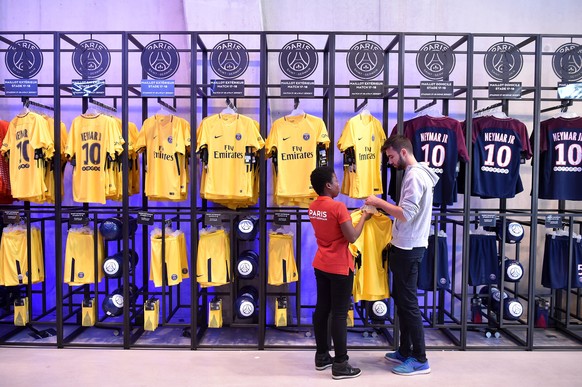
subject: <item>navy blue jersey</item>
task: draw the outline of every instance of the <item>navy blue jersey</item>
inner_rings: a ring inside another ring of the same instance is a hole
[[[511,118],[499,118],[492,116],[488,116],[473,120],[472,132],[473,152],[472,175],[472,195],[484,198],[511,198],[523,190],[519,174],[521,154],[527,159],[531,158],[532,154],[525,125],[518,120]]]
[[[429,237],[428,247],[425,251],[424,256],[419,266],[418,284],[418,288],[422,290],[434,290],[435,261],[436,259],[436,279],[437,277],[436,289],[446,289],[450,288],[450,278],[448,266],[448,250],[446,237],[439,236],[437,239],[437,246],[436,257],[434,242],[435,240],[434,235]]]
[[[452,204],[456,199],[456,166],[459,159],[468,161],[468,154],[460,122],[450,117],[433,117],[425,115],[404,122],[403,135],[411,140],[415,158],[419,161],[427,162],[432,170],[440,177],[434,189],[433,205],[445,204]],[[396,133],[398,128],[394,127],[392,134]]]
[[[569,271],[571,274],[571,288],[582,288],[582,243],[576,238],[572,240],[573,244],[572,263],[570,272],[568,269],[568,262],[569,240],[569,236],[554,236],[550,234],[546,234],[542,271],[542,286],[554,289],[567,289],[568,285],[567,281]]]
[[[469,241],[469,285],[472,286],[498,284],[500,270],[498,262],[497,254],[496,235],[472,234]]]
[[[582,117],[570,118],[557,117],[541,122],[540,129],[540,141],[539,198],[546,199],[569,200],[582,200],[582,186],[579,182],[582,177]]]

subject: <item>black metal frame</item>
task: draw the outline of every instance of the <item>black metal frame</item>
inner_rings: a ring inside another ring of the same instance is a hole
[[[281,49],[269,46],[269,37],[325,36],[325,45],[317,51],[324,57],[321,66],[323,83],[314,87],[323,91],[314,97],[322,101],[322,116],[330,134],[329,159],[334,161],[336,128],[335,117],[336,101],[352,98],[340,92],[349,86],[335,83],[341,67],[337,57],[348,51],[346,47],[337,47],[338,38],[372,36],[390,40],[385,46],[384,94],[381,98],[383,127],[388,134],[395,105],[397,130],[402,133],[405,112],[417,111],[437,103],[436,99],[418,109],[419,96],[414,95],[419,86],[406,83],[406,56],[419,51],[408,48],[409,39],[445,37],[453,42],[451,48],[466,57],[464,85],[456,85],[454,98],[442,100],[443,114],[448,115],[450,101],[464,101],[467,123],[466,144],[471,158],[471,122],[478,101],[492,101],[480,94],[488,87],[474,84],[475,56],[485,52],[473,49],[482,40],[497,38],[521,40],[517,47],[527,47],[526,55],[533,58],[533,82],[525,86],[521,103],[532,104],[533,126],[532,200],[530,209],[508,209],[506,200],[499,200],[499,210],[471,207],[469,195],[465,195],[461,210],[443,207],[433,214],[435,225],[452,228],[453,239],[462,241],[462,263],[461,284],[468,284],[469,227],[481,212],[495,213],[505,222],[510,218],[530,227],[529,267],[527,294],[515,288],[505,288],[528,303],[527,314],[517,324],[500,320],[496,326],[514,345],[492,346],[475,345],[469,335],[470,331],[489,327],[472,324],[468,318],[472,292],[467,285],[462,285],[460,294],[453,290],[446,299],[445,292],[421,292],[426,328],[441,331],[453,343],[448,346],[429,346],[430,349],[525,349],[567,349],[562,346],[551,347],[536,344],[534,322],[535,297],[548,297],[552,300],[550,314],[556,330],[582,344],[582,333],[575,321],[582,321],[582,291],[570,289],[544,292],[536,288],[536,266],[540,256],[536,246],[538,227],[546,214],[562,214],[571,231],[582,223],[580,211],[567,209],[567,203],[561,200],[553,210],[540,210],[538,201],[539,145],[539,129],[542,112],[571,105],[573,101],[561,101],[560,105],[542,109],[542,103],[560,100],[546,95],[556,90],[555,86],[542,84],[543,58],[553,53],[542,52],[543,42],[547,39],[567,40],[582,39],[580,35],[423,33],[305,32],[1,32],[0,41],[10,45],[12,36],[31,35],[53,36],[53,46],[41,50],[53,53],[53,84],[39,84],[40,98],[52,98],[54,104],[55,138],[60,138],[61,100],[70,97],[70,85],[61,82],[62,54],[73,50],[62,46],[63,41],[73,46],[77,35],[115,35],[121,39],[120,47],[109,51],[121,53],[121,83],[109,85],[119,92],[106,98],[121,99],[122,135],[127,140],[130,100],[141,99],[142,119],[147,118],[149,99],[141,97],[138,84],[130,84],[130,57],[145,48],[140,40],[150,36],[172,35],[186,38],[188,47],[177,50],[188,55],[191,63],[202,64],[189,67],[190,84],[177,84],[176,88],[185,92],[175,96],[173,106],[161,101],[162,106],[175,107],[177,100],[188,100],[191,128],[194,134],[200,118],[208,115],[209,109],[209,49],[206,44],[214,36],[251,36],[258,41],[249,51],[259,58],[259,82],[244,87],[259,92],[242,98],[258,101],[258,114],[262,137],[267,138],[269,118],[269,100],[283,98],[268,92],[281,86],[277,83],[269,83],[269,55]],[[104,343],[97,346],[130,348],[149,347],[200,349],[218,347],[201,343],[206,330],[205,323],[209,294],[224,294],[234,300],[237,284],[236,280],[225,292],[200,290],[193,279],[196,275],[195,256],[199,232],[207,212],[223,212],[225,221],[233,228],[236,216],[247,214],[259,214],[259,249],[259,316],[256,322],[243,324],[232,321],[232,327],[248,328],[257,331],[256,345],[227,344],[219,347],[265,349],[279,346],[266,344],[267,318],[267,300],[282,294],[296,298],[297,329],[311,326],[301,318],[302,310],[314,306],[301,304],[301,279],[293,291],[271,291],[266,286],[266,236],[275,212],[290,212],[296,228],[296,262],[301,266],[301,225],[309,221],[305,210],[294,208],[276,208],[268,205],[266,189],[268,183],[266,154],[261,150],[260,198],[258,206],[238,211],[225,210],[198,200],[198,163],[195,152],[197,139],[193,136],[190,151],[190,203],[174,207],[151,207],[144,193],[140,207],[130,207],[127,177],[123,181],[123,199],[120,206],[104,208],[85,206],[63,207],[60,190],[55,190],[56,203],[53,208],[25,205],[1,206],[1,210],[19,210],[26,216],[29,233],[32,221],[54,221],[56,233],[55,257],[63,257],[62,234],[69,213],[80,209],[88,212],[96,224],[103,215],[120,214],[127,225],[130,216],[141,210],[153,211],[155,222],[164,225],[168,221],[190,223],[189,263],[191,270],[190,305],[181,305],[180,289],[163,286],[161,291],[149,291],[146,259],[142,260],[144,267],[142,297],[144,301],[151,295],[161,295],[162,325],[191,331],[189,345],[149,345],[138,342],[143,332],[135,320],[142,307],[125,303],[122,322],[103,323],[104,327],[121,330],[123,340],[116,344]],[[55,259],[57,307],[42,314],[56,312],[56,321],[47,323],[57,328],[56,347],[96,346],[73,341],[80,331],[65,336],[66,321],[78,306],[75,302],[64,303],[72,295],[94,293],[98,299],[103,290],[85,288],[81,291],[63,292],[63,259]],[[391,343],[398,342],[398,320],[393,312],[386,324],[369,324],[365,310],[356,306],[358,328],[380,330]],[[177,308],[190,308],[190,323],[169,323]],[[124,273],[129,271],[128,248],[135,243],[126,230],[121,244],[124,251]],[[57,140],[55,146],[54,171],[61,171],[60,144]],[[126,143],[121,167],[126,177],[129,169]],[[125,274],[122,280],[127,300],[129,284],[137,280]],[[147,227],[143,226],[142,251],[148,251]],[[497,104],[506,114],[512,101],[503,100]],[[14,344],[7,340],[18,332],[11,332],[0,338],[1,344]],[[471,176],[467,169],[464,192],[470,192]],[[54,209],[54,217],[43,217],[47,208]],[[60,188],[61,174],[55,172],[55,185]],[[232,252],[238,252],[238,245],[232,237]],[[26,287],[30,298],[35,292],[30,285]],[[514,332],[525,330],[525,339]],[[89,101],[83,98],[82,105],[84,111]],[[408,100],[414,101],[414,108],[407,107]],[[453,251],[451,258],[454,264],[458,258]],[[46,302],[46,292],[41,289],[40,294]],[[385,183],[389,174],[384,170],[383,174]],[[142,71],[141,80],[148,76]],[[573,258],[570,247],[569,262]],[[502,244],[502,257],[506,247]],[[31,345],[55,345],[35,343]]]

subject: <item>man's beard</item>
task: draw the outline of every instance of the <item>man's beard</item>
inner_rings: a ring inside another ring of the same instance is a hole
[[[402,157],[403,156],[399,156],[399,158],[397,162],[394,166],[397,170],[404,170],[406,169],[406,165]]]

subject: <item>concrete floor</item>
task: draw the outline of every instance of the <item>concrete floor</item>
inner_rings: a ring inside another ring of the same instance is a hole
[[[265,351],[167,350],[80,349],[74,348],[58,349],[38,348],[0,347],[0,386],[14,387],[23,386],[63,387],[70,386],[154,386],[158,387],[167,386],[324,386],[341,384],[364,386],[478,386],[582,386],[578,367],[582,364],[582,351],[464,351],[430,351],[428,355],[432,370],[432,374],[406,377],[396,375],[390,372],[392,365],[383,358],[384,352],[378,350],[350,351],[350,362],[364,371],[359,378],[339,381],[331,380],[331,369],[319,372],[314,370],[313,360],[314,352],[306,350],[284,351],[269,350]]]

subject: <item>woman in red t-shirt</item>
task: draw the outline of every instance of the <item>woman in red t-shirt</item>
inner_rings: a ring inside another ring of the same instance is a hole
[[[347,347],[347,315],[351,299],[354,271],[354,260],[348,249],[348,244],[355,242],[361,233],[365,222],[372,214],[364,211],[358,224],[354,227],[347,209],[344,203],[332,200],[340,193],[340,185],[332,167],[317,167],[311,174],[311,184],[319,196],[309,207],[308,215],[315,232],[318,248],[313,261],[317,290],[317,299],[313,322],[317,349],[315,359],[316,370],[323,370],[332,367],[332,378],[337,379],[353,378],[361,375],[361,370],[351,366],[348,362]],[[334,342],[335,358],[329,356],[328,333],[328,319],[331,314],[331,336]]]

